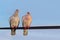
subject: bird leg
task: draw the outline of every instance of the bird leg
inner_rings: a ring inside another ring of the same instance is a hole
[[[14,27],[12,27],[11,31],[11,35],[15,35],[16,33],[16,28]]]
[[[23,35],[25,36],[29,34],[28,33],[29,26],[25,26],[27,27],[24,27],[24,31]]]

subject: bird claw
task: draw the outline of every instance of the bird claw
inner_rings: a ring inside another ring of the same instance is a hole
[[[23,34],[24,36],[28,35],[28,31],[26,30],[24,30]]]

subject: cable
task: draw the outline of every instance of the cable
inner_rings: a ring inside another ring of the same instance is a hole
[[[60,26],[32,26],[28,29],[60,29]],[[2,29],[13,29],[9,27],[3,27],[1,29],[0,27],[0,31]],[[15,28],[18,29],[24,29],[24,27],[17,27],[19,28]]]

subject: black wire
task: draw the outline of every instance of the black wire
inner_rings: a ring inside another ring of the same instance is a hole
[[[31,26],[29,29],[60,29],[60,26]],[[2,28],[0,28],[0,29],[13,29],[9,27],[2,27]],[[15,29],[24,29],[24,27],[19,27]],[[28,29],[28,28],[27,29]]]

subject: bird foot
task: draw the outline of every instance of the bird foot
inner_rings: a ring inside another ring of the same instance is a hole
[[[24,30],[23,35],[26,36],[28,35],[28,31],[26,30]]]

